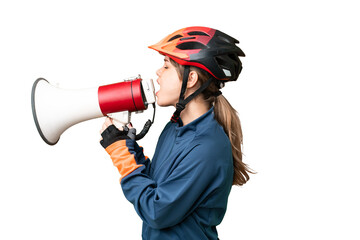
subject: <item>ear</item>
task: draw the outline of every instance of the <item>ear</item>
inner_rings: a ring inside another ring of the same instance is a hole
[[[195,71],[190,71],[188,80],[187,84],[187,88],[193,88],[195,85],[196,87],[196,85],[198,81],[198,73]]]

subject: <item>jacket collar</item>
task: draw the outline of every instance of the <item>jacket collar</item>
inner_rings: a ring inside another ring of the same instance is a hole
[[[214,119],[214,112],[213,114],[214,109],[212,106],[206,113],[184,126],[182,121],[181,118],[179,119],[178,123],[174,123],[178,125],[175,127],[177,134],[178,137],[181,137],[185,135],[187,136],[188,135],[196,132],[201,131],[201,129],[207,128],[209,123],[213,121]]]

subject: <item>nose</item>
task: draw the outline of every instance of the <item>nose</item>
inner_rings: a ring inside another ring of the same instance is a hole
[[[159,68],[156,72],[157,76],[161,77],[160,76],[162,71],[162,68]]]
[[[156,75],[158,76],[157,80],[156,80],[159,85],[160,85],[159,80],[162,72],[162,68],[161,68],[156,71]]]

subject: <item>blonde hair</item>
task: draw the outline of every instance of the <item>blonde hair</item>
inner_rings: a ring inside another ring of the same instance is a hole
[[[234,173],[233,178],[233,185],[242,185],[246,183],[249,179],[249,173],[254,173],[242,160],[243,155],[242,150],[243,138],[240,120],[237,112],[231,105],[223,95],[215,96],[215,95],[219,90],[219,86],[213,82],[202,92],[204,100],[210,104],[214,106],[214,112],[215,118],[220,125],[222,126],[230,141],[232,149]],[[198,79],[201,85],[203,84],[209,79],[210,75],[206,72],[199,68],[195,67],[191,67],[189,71],[196,71],[198,74]],[[184,66],[179,64],[171,59],[170,60],[171,64],[175,66],[180,79],[183,79]]]

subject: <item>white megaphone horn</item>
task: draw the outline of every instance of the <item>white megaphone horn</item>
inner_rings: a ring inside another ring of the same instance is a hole
[[[37,79],[34,83],[32,88],[31,101],[33,117],[38,131],[43,140],[50,145],[54,145],[58,142],[61,135],[68,128],[80,122],[108,115],[118,120],[124,124],[129,123],[131,112],[136,112],[146,110],[149,104],[153,104],[154,112],[153,119],[147,121],[141,133],[136,136],[137,140],[142,138],[146,134],[154,120],[155,110],[155,92],[152,79],[148,80],[142,80],[140,76],[114,84],[106,85],[95,88],[72,90],[59,88],[52,85],[46,80],[42,78]]]

